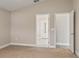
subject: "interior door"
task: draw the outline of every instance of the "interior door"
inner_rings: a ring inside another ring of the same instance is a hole
[[[73,23],[75,23],[74,18],[74,11],[70,12],[70,50],[74,53],[75,48],[75,44],[74,41],[75,43],[74,36],[75,36],[74,27],[75,24]]]
[[[48,31],[49,33],[48,27],[48,23],[49,15],[47,14],[42,14],[44,15],[41,14],[36,16],[37,24],[36,23],[37,29],[37,46],[40,47],[48,47],[49,45],[49,38]]]

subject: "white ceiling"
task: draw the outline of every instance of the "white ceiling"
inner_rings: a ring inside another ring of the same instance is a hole
[[[0,0],[0,8],[1,8],[5,9],[9,11],[13,11],[24,7],[28,7],[30,5],[34,4],[33,0]],[[39,0],[42,1],[44,0]]]

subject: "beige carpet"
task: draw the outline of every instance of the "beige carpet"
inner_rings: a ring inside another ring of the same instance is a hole
[[[0,58],[72,58],[77,57],[75,55],[71,53],[68,49],[54,49],[42,48],[38,48],[28,47],[14,46],[10,46],[8,47],[7,47],[3,49],[0,50]]]

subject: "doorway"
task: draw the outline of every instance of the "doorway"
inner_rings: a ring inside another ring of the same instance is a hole
[[[49,28],[50,24],[49,26],[49,14],[39,14],[37,15],[36,16],[36,32],[37,30],[36,35],[36,42],[37,40],[36,44],[37,42],[37,47],[49,47],[50,43],[49,45],[50,41],[50,36],[49,32],[50,34]]]
[[[75,49],[74,44],[75,44],[74,41],[75,32],[74,31],[74,11],[73,11],[69,13],[59,13],[55,14],[55,21],[54,19],[55,23],[54,21],[55,25],[56,26],[54,26],[56,30],[56,43],[55,41],[56,45],[55,44],[56,47],[57,48],[65,48],[70,49],[74,54],[74,47]]]

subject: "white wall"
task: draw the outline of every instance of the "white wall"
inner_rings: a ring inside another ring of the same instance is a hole
[[[51,16],[50,20],[51,24],[50,22],[51,27],[50,28],[54,27],[53,26],[53,19],[54,15],[53,17],[54,13],[59,12],[67,12],[71,11],[73,6],[72,7],[72,2],[74,1],[71,0],[47,0],[46,2],[40,3],[31,7],[27,8],[29,9],[25,8],[17,11],[12,12],[11,18],[12,16],[11,22],[11,26],[12,24],[11,29],[11,39],[12,43],[19,43],[32,44],[36,44],[36,33],[35,35],[36,31],[35,28],[36,30],[36,25],[35,20],[36,22],[35,16],[36,14],[45,13],[49,13]],[[50,42],[51,40],[51,45],[53,45],[53,32],[51,31],[50,30],[51,34],[51,39]]]
[[[10,43],[10,13],[8,11],[0,9],[0,47],[9,43]]]

